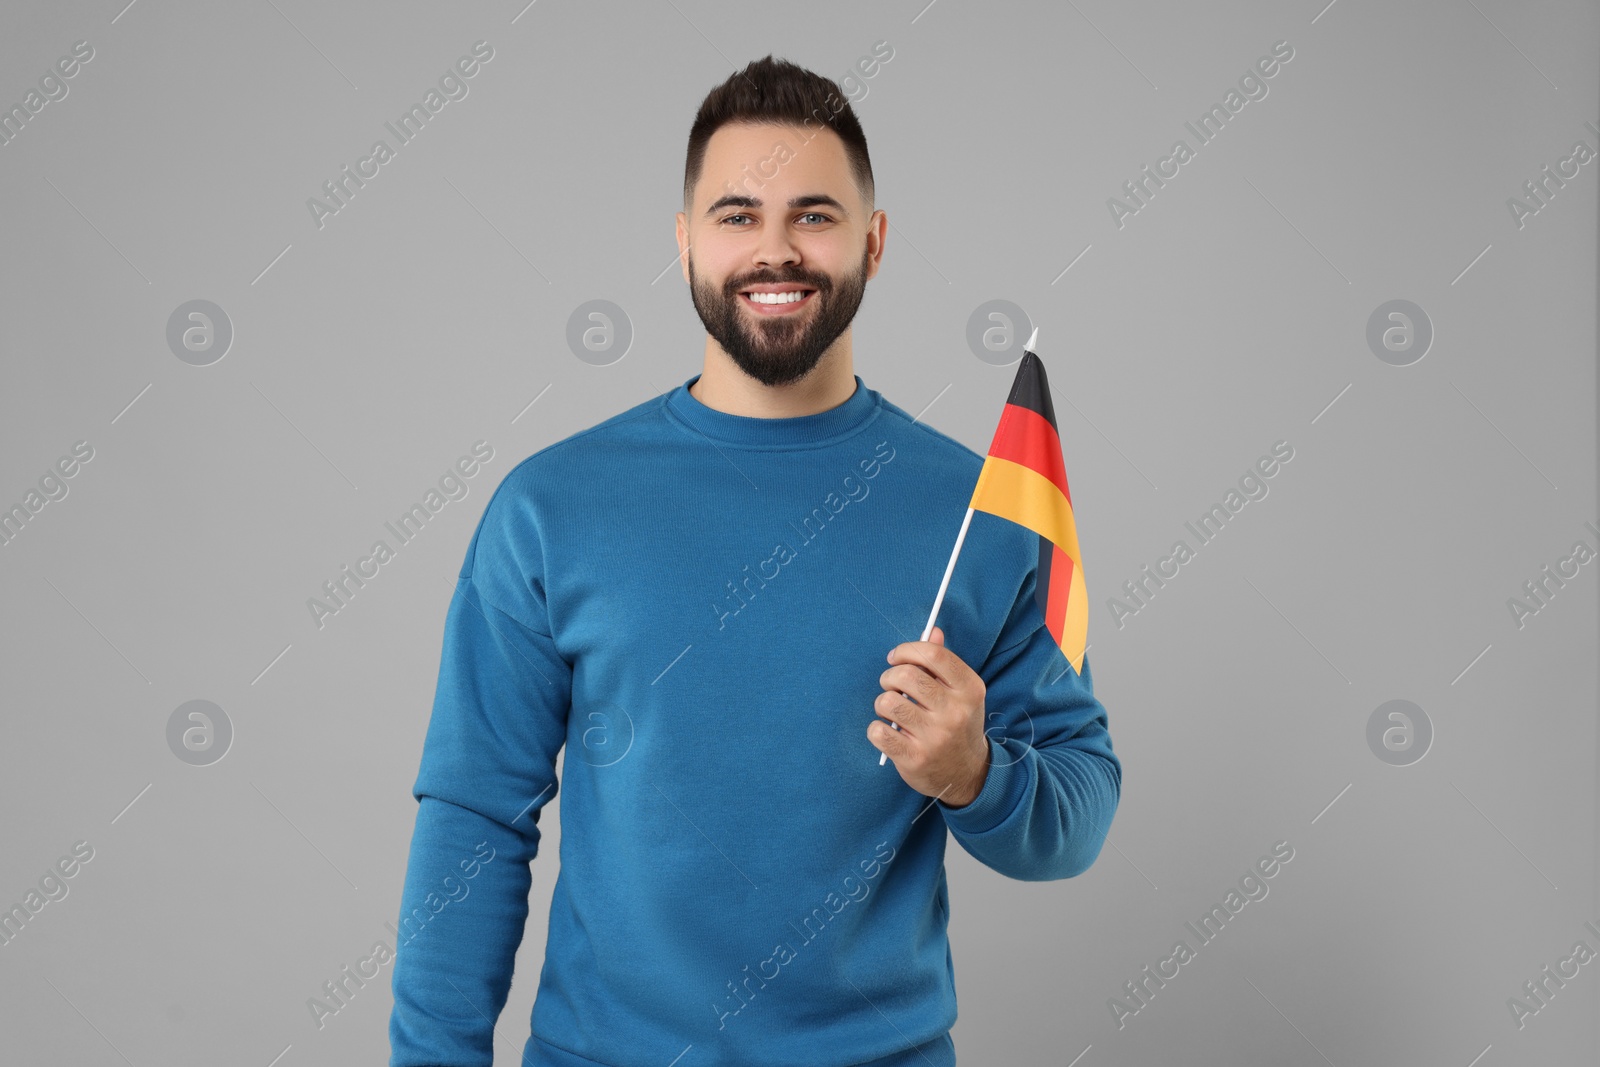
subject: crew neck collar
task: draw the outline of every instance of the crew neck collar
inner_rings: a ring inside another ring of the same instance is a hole
[[[689,388],[702,377],[697,373],[668,394],[666,406],[670,413],[693,430],[715,441],[741,447],[761,449],[786,449],[816,447],[850,436],[862,429],[878,410],[878,395],[867,388],[859,375],[853,375],[856,389],[846,401],[830,409],[809,415],[781,418],[762,418],[731,414],[707,406],[690,393]]]

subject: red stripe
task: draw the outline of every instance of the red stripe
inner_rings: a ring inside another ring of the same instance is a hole
[[[1071,499],[1067,482],[1061,445],[1056,429],[1040,414],[1030,409],[1007,402],[988,453],[1032,469],[1056,485],[1070,505]]]
[[[1073,561],[1060,547],[1052,544],[1051,560],[1045,616],[1048,629],[1059,646],[1063,642],[1064,626],[1068,599],[1073,576]]]

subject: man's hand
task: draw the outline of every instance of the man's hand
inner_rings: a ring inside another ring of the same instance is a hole
[[[872,721],[867,728],[868,741],[886,754],[909,786],[952,807],[963,807],[976,799],[986,779],[989,763],[989,743],[984,731],[986,686],[981,677],[960,658],[944,647],[944,633],[936,625],[930,634],[931,641],[904,642],[887,653],[890,666],[879,678],[885,692],[877,697],[873,707],[880,718],[900,724],[898,732],[885,721]]]

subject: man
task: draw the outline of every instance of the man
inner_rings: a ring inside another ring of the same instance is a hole
[[[402,940],[394,967],[391,1067],[487,1065],[524,925],[541,808],[555,797],[562,746],[560,860],[524,1062],[545,1067],[896,1067],[953,1065],[956,1005],[943,858],[947,834],[1000,875],[1031,880],[1072,878],[1096,859],[1120,797],[1121,771],[1088,668],[1074,672],[1046,627],[1035,596],[1038,536],[1018,525],[976,512],[930,642],[917,641],[983,459],[872,391],[853,373],[850,322],[881,261],[886,231],[860,126],[835,83],[769,55],[709,93],[692,127],[677,237],[694,305],[707,331],[703,371],[675,389],[540,450],[517,465],[494,492],[474,533],[447,618],[438,687],[414,793],[419,807],[402,902]]]

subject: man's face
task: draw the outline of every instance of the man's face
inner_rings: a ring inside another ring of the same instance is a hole
[[[852,177],[842,140],[826,126],[730,125],[718,129],[710,138],[690,212],[678,214],[678,238],[694,305],[708,333],[746,374],[768,386],[786,385],[805,378],[847,329],[861,303],[867,279],[877,272],[885,223],[882,211],[868,215]],[[760,293],[800,292],[795,302],[764,303]]]

